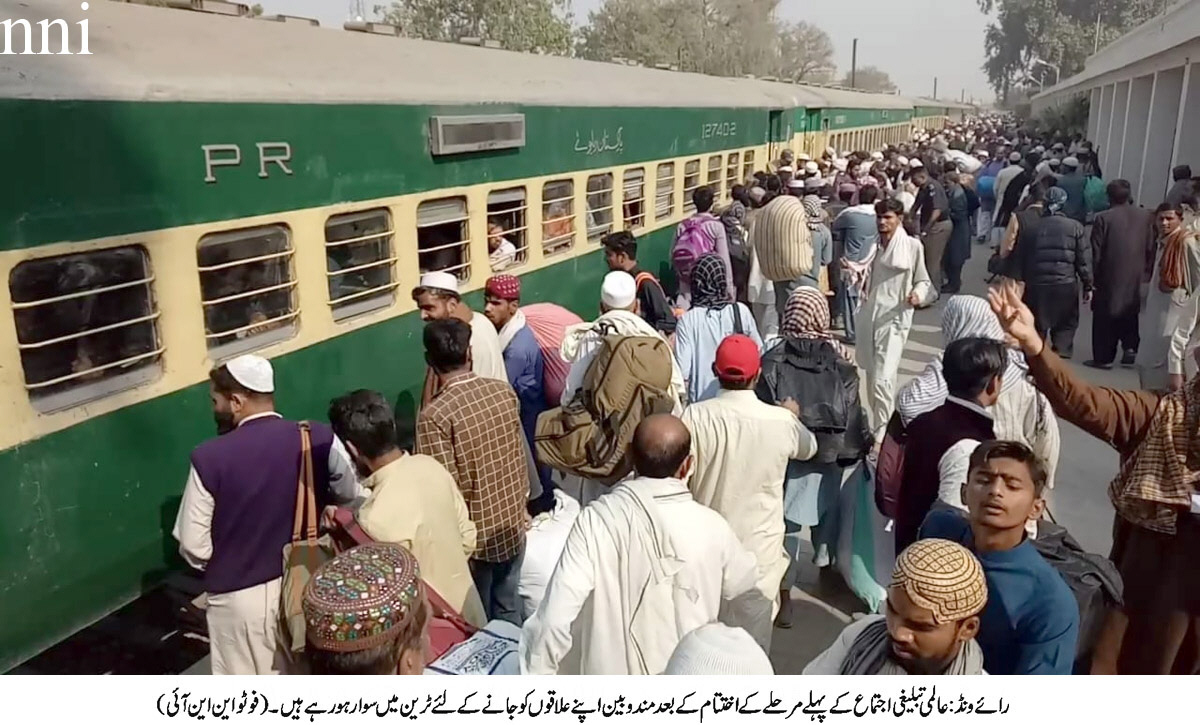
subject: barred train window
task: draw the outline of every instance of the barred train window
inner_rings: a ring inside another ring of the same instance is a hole
[[[586,197],[588,238],[588,242],[598,242],[613,230],[613,175],[609,173],[590,176],[587,182],[587,192]]]
[[[692,200],[692,194],[700,185],[700,159],[695,159],[690,161],[686,162],[684,170],[684,187],[683,191],[684,201],[684,210],[685,214],[690,214],[695,212],[695,206]]]
[[[230,357],[286,339],[294,333],[299,312],[296,297],[296,283],[292,266],[293,254],[289,229],[282,224],[207,235],[200,240],[197,251],[207,345],[214,359]]]
[[[25,386],[34,408],[45,413],[77,405],[144,383],[160,373],[162,348],[158,332],[158,316],[152,288],[153,277],[147,253],[140,245],[24,261],[12,270],[9,283]]]
[[[662,220],[670,217],[674,214],[675,206],[675,162],[661,163],[657,168],[656,199],[656,220]]]
[[[384,208],[367,211],[331,216],[325,224],[326,251],[329,300],[334,319],[341,320],[390,306],[394,302],[396,289],[395,268],[396,259],[393,244],[394,235],[389,211]]]
[[[746,150],[743,155],[743,180],[749,179],[754,176],[755,170],[755,152],[752,150]]]
[[[710,157],[708,162],[707,185],[713,193],[714,199],[718,200],[723,196],[722,185],[722,156],[718,155]]]
[[[623,210],[624,228],[628,230],[638,229],[645,226],[646,213],[645,206],[645,169],[637,168],[625,170],[623,180]]]
[[[740,157],[738,153],[735,152],[728,155],[726,187],[727,194],[732,195],[733,186],[744,182],[738,178],[740,169],[739,165]]]
[[[469,213],[466,197],[459,196],[421,202],[417,211],[417,239],[419,268],[421,272],[442,271],[454,274],[462,281],[470,278],[470,242],[468,228]]]
[[[516,264],[522,264],[527,260],[528,240],[526,216],[527,210],[527,196],[525,188],[518,187],[490,192],[488,199],[488,231],[489,261],[492,272],[500,272]],[[499,251],[506,240],[516,252]]]
[[[575,227],[575,214],[573,181],[568,179],[548,182],[543,187],[543,246],[544,254],[549,255],[569,249],[573,246],[576,234]]]

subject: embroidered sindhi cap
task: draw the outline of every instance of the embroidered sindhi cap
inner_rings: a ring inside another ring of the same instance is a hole
[[[519,300],[521,295],[521,284],[519,278],[512,275],[505,274],[492,276],[485,284],[485,293],[493,295],[503,300],[512,301]]]
[[[914,603],[933,612],[937,624],[963,620],[984,610],[988,595],[986,582],[980,563],[972,553],[960,545],[947,540],[927,539],[916,542],[905,549],[897,559],[890,586],[902,588]]]
[[[373,543],[348,550],[320,567],[305,588],[303,604],[308,642],[319,649],[338,652],[356,652],[384,644],[400,633],[420,603],[420,584],[417,560],[410,552],[396,544]]]

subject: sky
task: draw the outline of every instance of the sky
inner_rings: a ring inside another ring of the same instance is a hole
[[[930,96],[937,76],[939,97],[959,99],[965,89],[967,97],[990,100],[993,96],[981,67],[985,57],[983,39],[987,19],[973,0],[782,0],[778,15],[787,20],[805,20],[825,30],[833,40],[839,73],[844,73],[850,69],[853,39],[859,38],[858,66],[875,65],[887,71],[904,95]],[[351,0],[259,0],[267,13],[286,13],[318,18],[324,26],[338,27],[348,16]],[[588,12],[600,6],[604,0],[572,0],[577,23],[586,20]],[[367,9],[386,0],[365,0]]]

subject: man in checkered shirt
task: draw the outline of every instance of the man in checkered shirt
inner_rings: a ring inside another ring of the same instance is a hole
[[[470,517],[478,529],[478,549],[469,561],[470,569],[489,619],[500,619],[521,625],[520,606],[517,589],[525,541],[526,502],[530,484],[524,449],[517,396],[506,382],[481,378],[472,372],[471,326],[457,319],[432,320],[423,331],[427,362],[438,378],[440,393],[419,413],[417,452],[434,457],[452,474],[467,503]]]

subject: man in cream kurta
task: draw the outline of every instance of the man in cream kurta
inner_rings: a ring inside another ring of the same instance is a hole
[[[757,593],[755,557],[743,548],[727,522],[717,513],[693,500],[684,481],[690,467],[690,436],[680,420],[667,414],[647,417],[635,432],[631,450],[638,477],[621,483],[582,510],[571,531],[561,557],[536,613],[525,623],[519,649],[523,674],[661,674],[679,641],[690,631],[718,619],[723,602]],[[578,668],[564,666],[567,660],[579,662]]]
[[[753,390],[761,367],[756,344],[746,336],[734,335],[726,338],[717,349],[714,370],[722,386],[717,397],[688,407],[682,418],[691,433],[695,469],[688,485],[696,501],[715,510],[726,519],[743,545],[756,555],[758,576],[756,587],[762,595],[759,611],[730,612],[731,624],[745,628],[768,654],[781,583],[790,563],[784,547],[783,485],[789,460],[808,460],[818,452],[815,438],[797,418],[798,411],[762,403]]]
[[[894,409],[899,366],[912,324],[913,312],[916,307],[931,304],[937,297],[925,265],[924,249],[920,241],[909,236],[902,227],[903,205],[894,198],[878,202],[876,209],[880,234],[880,242],[871,266],[868,293],[856,319],[857,334],[856,361],[866,377],[867,407],[870,413],[872,430],[877,441],[882,441],[886,427]]]

